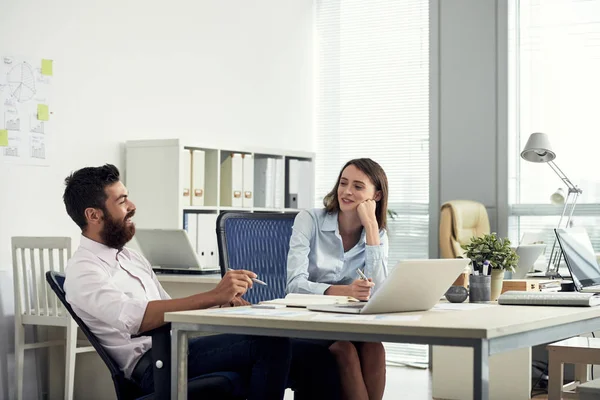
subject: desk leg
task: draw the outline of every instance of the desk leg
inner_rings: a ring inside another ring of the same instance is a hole
[[[489,358],[489,342],[485,339],[483,339],[474,346],[474,360],[473,373],[474,373],[473,380],[474,387],[473,400],[489,400],[489,366],[488,362]]]
[[[177,329],[173,329],[171,337],[171,399],[187,400],[187,393],[188,349],[188,333]]]

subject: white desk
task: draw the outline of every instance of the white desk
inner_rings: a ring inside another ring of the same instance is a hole
[[[340,340],[393,342],[466,347],[473,348],[473,397],[478,400],[489,400],[489,377],[488,360],[490,355],[550,342],[600,329],[600,308],[533,307],[493,305],[489,307],[466,311],[431,311],[419,313],[405,313],[400,315],[422,315],[418,321],[323,321],[313,320],[316,313],[305,311],[306,316],[282,317],[235,315],[206,310],[165,313],[165,320],[172,323],[172,399],[187,399],[187,357],[189,333],[200,331],[209,332]]]

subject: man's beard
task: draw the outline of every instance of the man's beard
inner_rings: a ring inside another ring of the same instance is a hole
[[[129,225],[124,222],[135,214],[135,209],[126,215],[123,221],[116,221],[108,211],[109,210],[104,210],[104,226],[100,234],[104,244],[109,247],[120,250],[132,239],[135,233],[135,226],[133,223]]]

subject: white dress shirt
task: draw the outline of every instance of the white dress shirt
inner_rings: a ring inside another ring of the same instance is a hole
[[[287,293],[302,293],[323,294],[332,285],[347,285],[358,279],[357,268],[361,268],[366,276],[373,279],[374,284],[373,293],[378,289],[387,277],[388,249],[388,237],[384,228],[379,231],[380,245],[366,245],[366,232],[363,228],[359,242],[352,248],[344,252],[343,242],[339,231],[338,212],[327,213],[325,209],[302,210],[296,217],[294,222],[287,262]]]
[[[77,315],[82,319],[122,370],[128,379],[140,357],[151,348],[151,337],[132,338],[131,335],[138,333],[147,305],[148,301],[170,299],[158,281],[147,260],[138,253],[130,249],[116,250],[82,236],[80,245],[68,262],[65,273],[66,277],[64,285],[67,300]]]

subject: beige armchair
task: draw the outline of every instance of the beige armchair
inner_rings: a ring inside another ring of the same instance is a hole
[[[484,205],[478,202],[467,200],[455,200],[444,203],[441,208],[439,237],[440,243],[440,258],[455,258],[463,256],[464,251],[460,246],[470,242],[472,237],[477,237],[490,233],[490,227],[488,215]],[[466,286],[465,276],[460,276],[454,284]]]

